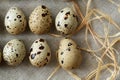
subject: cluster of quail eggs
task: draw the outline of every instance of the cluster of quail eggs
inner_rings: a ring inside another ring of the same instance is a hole
[[[51,14],[49,10],[46,6],[42,5],[43,6],[39,6],[34,9],[31,14],[30,13],[28,24],[29,22],[29,27],[32,33],[33,32],[35,34],[43,34],[48,32],[48,30],[49,32],[52,26],[52,18]],[[78,22],[77,17],[75,13],[71,8],[67,7],[61,10],[60,11],[57,15],[55,21],[56,30],[62,34],[68,35],[70,34],[74,31],[75,31],[78,25]],[[5,26],[7,31],[11,34],[19,34],[23,32],[24,30],[25,32],[27,22],[26,18],[23,12],[20,8],[16,7],[11,7],[8,11],[5,17]]]
[[[59,49],[57,50],[58,60],[62,68],[68,69],[72,69],[78,67],[81,63],[82,58],[81,53],[81,52],[78,46],[72,39],[68,38],[65,38],[60,41]],[[29,25],[30,30],[35,34],[43,34],[49,32],[52,26],[52,22],[53,22],[51,14],[49,10],[46,6],[42,5],[37,7],[36,7],[31,14],[30,14],[28,23]],[[26,48],[22,40],[14,39],[10,41],[4,46],[3,53],[0,52],[0,63],[3,55],[3,60],[9,65],[14,66],[18,65],[22,62],[26,55]],[[51,58],[51,51],[50,47],[45,39],[44,39],[41,38],[34,41],[30,48],[30,53],[29,57],[30,63],[34,66],[39,67],[44,66],[50,62]],[[76,30],[78,25],[78,21],[76,13],[71,9],[71,8],[67,7],[63,9],[57,14],[55,21],[56,30],[62,34],[67,35],[72,34],[72,32]],[[25,15],[21,9],[16,7],[11,7],[7,13],[5,17],[5,26],[7,31],[11,34],[19,34],[26,30],[27,22]]]
[[[59,49],[57,51],[58,58],[59,64],[60,64],[62,68],[67,69],[73,69],[78,67],[81,63],[82,59],[81,52],[78,46],[72,39],[68,38],[65,38],[61,40],[59,45]],[[25,58],[26,54],[26,48],[24,42],[22,40],[14,39],[12,40],[10,40],[4,47],[3,52],[4,53],[0,52],[0,63],[2,59],[3,56],[3,59],[8,65],[15,66],[19,65],[23,60]],[[51,58],[51,51],[50,47],[45,39],[42,38],[35,40],[31,46],[30,49],[29,53],[30,51],[29,58],[30,62],[33,66],[40,67],[47,65],[50,62]]]
[[[22,40],[14,39],[12,40],[10,40],[4,47],[3,52],[3,56],[0,52],[0,62],[2,59],[2,55],[4,60],[8,65],[14,66],[17,66],[18,65],[22,62],[26,55],[26,48],[23,41]],[[51,58],[51,51],[49,46],[48,45],[46,40],[41,38],[36,40],[35,40],[32,45],[30,49],[30,54],[29,59],[32,65],[36,66],[37,67],[45,66],[48,62],[49,64],[49,62]]]

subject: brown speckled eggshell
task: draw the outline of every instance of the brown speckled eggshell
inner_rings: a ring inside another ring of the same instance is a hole
[[[20,8],[15,7],[11,7],[7,13],[5,17],[5,26],[7,31],[11,34],[19,34],[23,32],[25,30],[26,26],[26,19],[24,14],[21,10]]]
[[[51,58],[51,52],[50,48],[47,43],[46,40],[45,40],[41,38],[42,39],[38,39],[34,41],[30,49],[30,54],[29,59],[32,65],[38,67],[44,66],[49,63],[49,62]]]
[[[74,31],[75,31],[78,25],[78,23],[77,16],[73,10],[74,9],[72,9],[68,7],[65,8],[61,10],[60,11],[57,15],[55,21],[55,23],[57,31],[58,31],[64,35],[68,35],[72,33]]]
[[[26,49],[24,43],[20,40],[16,39],[12,39],[14,40],[10,40],[4,47],[3,52],[3,58],[5,62],[9,65],[14,66],[19,65],[23,60],[26,54]]]
[[[71,69],[79,67],[81,63],[82,57],[81,55],[81,51],[79,50],[77,45],[73,40],[69,39],[63,39],[60,41],[60,45],[58,51],[58,60],[60,65],[65,69]]]
[[[41,6],[36,7],[32,13],[31,14],[29,18],[29,26],[31,31],[35,34],[41,34],[46,33],[50,30],[52,22],[52,19],[51,14],[49,10],[46,6],[43,5]]]

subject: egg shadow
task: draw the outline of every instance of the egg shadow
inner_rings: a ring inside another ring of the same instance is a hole
[[[0,33],[4,33],[5,29],[4,22],[4,16],[0,14]]]

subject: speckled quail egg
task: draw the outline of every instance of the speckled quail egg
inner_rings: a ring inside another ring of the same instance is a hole
[[[76,43],[71,39],[63,39],[60,41],[60,45],[58,51],[58,58],[59,64],[60,64],[62,68],[67,69],[69,69],[78,68],[76,67],[80,66],[82,58],[81,53],[81,52],[78,47]]]
[[[34,41],[30,49],[30,54],[29,59],[32,65],[36,66],[37,67],[46,66],[44,65],[48,64],[51,58],[51,51],[46,41],[47,40],[45,40],[41,38],[42,39],[38,39]]]
[[[11,7],[7,13],[5,17],[5,22],[6,30],[11,34],[19,34],[23,32],[25,30],[26,26],[26,19],[24,13],[22,12],[20,8],[15,7]]]
[[[14,66],[19,65],[23,60],[26,54],[26,49],[24,43],[20,40],[16,39],[12,39],[14,40],[10,40],[4,47],[3,52],[3,58],[5,62],[9,65]]]
[[[71,8],[67,7],[63,9],[57,14],[55,22],[56,27],[57,31],[58,31],[63,34],[68,35],[72,33],[74,31],[75,31],[78,25],[78,22],[77,17],[75,13]]]
[[[36,7],[32,13],[31,14],[29,18],[29,26],[31,31],[35,34],[41,34],[46,33],[50,30],[52,22],[52,19],[51,14],[49,10],[46,6],[43,5],[41,6]]]

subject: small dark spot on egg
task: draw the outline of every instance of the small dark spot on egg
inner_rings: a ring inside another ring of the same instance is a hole
[[[43,17],[47,16],[43,13],[42,16]]]
[[[70,15],[70,11],[65,14],[66,15]]]
[[[13,43],[8,43],[9,46],[13,45],[11,44]]]
[[[22,20],[19,21],[22,22]]]
[[[43,42],[44,42],[44,39],[41,39],[38,41]]]
[[[61,14],[63,11],[62,9]]]
[[[69,24],[64,24],[65,27],[69,26],[67,25]]]
[[[47,13],[42,13],[42,17],[44,17],[49,14]]]
[[[44,59],[48,62],[48,58]]]
[[[65,20],[69,18],[67,17],[66,15],[64,18]]]
[[[40,46],[39,49],[42,49],[40,50],[44,49],[44,46]]]
[[[72,44],[73,43],[68,43],[68,46],[71,46]]]
[[[17,15],[17,18],[21,18],[21,15]]]
[[[61,55],[63,55],[63,52],[61,52]]]
[[[36,53],[38,54],[42,53],[40,52],[40,51]]]
[[[50,53],[48,51],[47,56],[50,56]]]
[[[37,54],[31,54],[31,59],[34,59],[36,55]]]
[[[73,17],[77,17],[74,15],[73,13]]]
[[[15,61],[16,63],[16,60]]]
[[[13,20],[16,21],[16,19]]]
[[[7,28],[10,28],[8,25]]]
[[[16,54],[16,57],[18,57],[18,54]]]
[[[62,59],[61,63],[63,64],[64,62]]]
[[[58,21],[57,26],[60,26],[60,21]]]
[[[33,48],[31,48],[30,51],[31,53],[33,50]]]
[[[46,6],[42,5],[42,8],[45,9],[46,9]]]
[[[72,49],[69,48],[66,50],[70,51]]]
[[[9,16],[7,16],[7,19],[9,19]]]
[[[35,41],[35,43],[38,43],[38,41]]]

